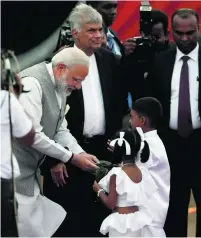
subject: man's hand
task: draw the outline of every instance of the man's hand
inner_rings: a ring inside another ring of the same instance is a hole
[[[57,187],[61,186],[62,188],[66,183],[65,178],[68,178],[67,170],[65,164],[63,163],[58,163],[57,165],[50,170],[53,181],[56,185]]]
[[[73,158],[72,159],[72,164],[81,169],[85,171],[92,171],[97,169],[98,167],[99,166],[95,165],[99,163],[99,161],[95,156],[85,153],[82,153],[78,154],[74,154]]]
[[[123,45],[124,45],[124,51],[125,55],[129,55],[135,51],[133,50],[135,50],[137,45],[134,39],[132,38],[130,38],[126,40]]]
[[[111,152],[113,153],[114,149],[114,146],[111,146],[110,143],[111,141],[109,139],[107,143],[108,147],[107,149]]]

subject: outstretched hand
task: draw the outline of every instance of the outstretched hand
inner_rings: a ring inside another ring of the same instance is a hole
[[[90,154],[84,153],[80,153],[82,154],[75,154],[72,159],[72,164],[85,171],[93,171],[97,169],[98,169],[98,168],[97,164],[98,166],[99,161],[96,157]]]

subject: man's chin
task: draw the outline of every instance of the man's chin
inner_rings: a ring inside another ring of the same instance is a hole
[[[100,43],[94,43],[93,45],[93,49],[96,50],[100,49],[102,46],[102,42]]]

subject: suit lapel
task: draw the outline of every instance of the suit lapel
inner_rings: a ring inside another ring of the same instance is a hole
[[[82,87],[81,89],[77,91],[78,99],[80,103],[81,114],[84,115],[84,101]]]
[[[109,81],[107,80],[110,80],[108,76],[107,78],[107,74],[108,70],[107,69],[108,65],[105,64],[104,60],[102,60],[102,54],[101,50],[98,50],[95,54],[96,61],[98,69],[100,81],[102,92],[103,98],[105,109],[106,111],[106,106],[108,101],[109,103],[109,86],[108,88]],[[108,61],[107,62],[108,64]]]
[[[176,48],[172,48],[174,49],[170,49],[170,53],[169,54],[166,58],[166,62],[164,62],[164,67],[167,69],[163,72],[165,72],[164,79],[165,77],[165,88],[167,89],[168,97],[168,98],[170,102],[171,94],[171,88],[172,76],[174,68],[175,61],[176,55]]]
[[[198,95],[199,109],[199,113],[201,119],[201,82],[200,84],[201,76],[201,46],[199,46],[198,65],[199,73],[198,78],[199,84]]]

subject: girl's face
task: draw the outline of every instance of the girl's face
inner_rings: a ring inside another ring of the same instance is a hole
[[[136,127],[142,127],[144,125],[145,119],[144,117],[139,115],[135,110],[131,109],[130,115],[130,119],[129,121],[132,128],[132,129],[136,129]]]

